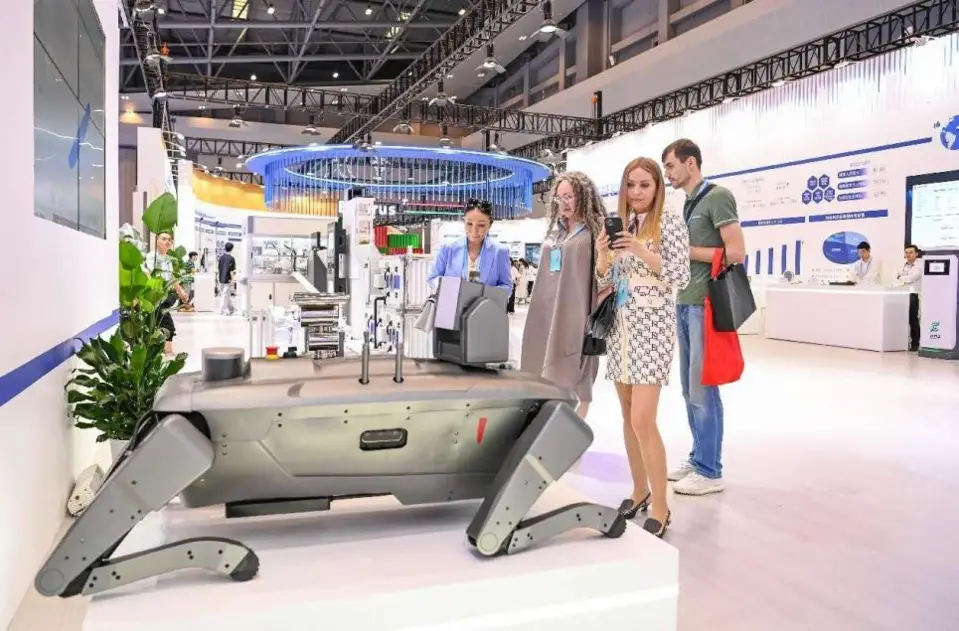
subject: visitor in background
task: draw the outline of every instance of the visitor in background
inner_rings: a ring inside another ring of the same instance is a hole
[[[912,352],[918,351],[920,339],[920,299],[919,295],[923,270],[922,264],[917,260],[920,256],[919,248],[913,244],[905,246],[904,253],[905,262],[895,278],[898,284],[910,288],[908,317],[910,341],[908,349]]]
[[[879,284],[881,279],[882,269],[881,261],[872,256],[871,251],[871,245],[867,242],[863,241],[858,244],[857,249],[859,260],[850,268],[849,275],[849,280],[856,284]]]
[[[511,314],[515,313],[515,307],[517,300],[517,293],[519,285],[522,280],[522,273],[519,267],[519,262],[513,258],[510,261],[510,268],[512,284],[512,290],[508,304],[507,312]]]
[[[467,280],[501,288],[506,292],[506,300],[512,293],[511,259],[509,249],[488,234],[494,221],[492,205],[478,200],[470,200],[464,210],[465,236],[445,241],[439,248],[427,278],[428,285],[435,291],[440,277],[457,277]]]
[[[197,269],[199,254],[194,251],[190,251],[185,266],[185,276],[182,280],[181,285],[187,294],[187,300],[180,306],[180,311],[194,311],[193,302],[195,293],[194,288],[194,279]]]
[[[532,261],[528,261],[525,276],[527,284],[527,296],[531,298],[533,291],[534,283],[538,270],[538,265]]]
[[[188,299],[187,294],[174,277],[173,261],[168,254],[173,245],[173,234],[166,232],[162,232],[156,235],[154,252],[148,254],[145,258],[145,264],[150,274],[162,278],[164,282],[170,285],[168,295],[158,307],[160,313],[158,325],[164,332],[166,338],[164,348],[165,355],[173,355],[173,340],[176,335],[176,329],[171,312],[176,306],[178,301],[186,303]]]
[[[510,257],[510,271],[511,279],[514,283],[514,284],[507,302],[507,313],[512,315],[515,311],[515,267],[516,263],[514,258]]]
[[[664,535],[671,521],[667,500],[667,466],[665,450],[657,424],[657,411],[662,387],[668,384],[676,342],[676,291],[685,288],[690,278],[688,231],[680,216],[665,211],[665,183],[659,165],[649,158],[637,158],[629,163],[623,173],[618,200],[618,213],[627,229],[624,233],[608,235],[604,230],[597,239],[596,273],[601,291],[608,287],[615,293],[616,307],[614,323],[607,337],[607,378],[615,383],[623,417],[626,451],[633,483],[633,494],[620,505],[619,511],[631,520],[638,512],[650,510],[642,528],[660,538]]]
[[[236,312],[232,302],[232,292],[236,277],[236,261],[232,254],[234,247],[233,242],[227,242],[224,247],[224,251],[220,256],[217,263],[217,267],[218,281],[220,293],[220,306],[219,313],[222,315],[232,315]]]
[[[704,304],[714,253],[718,247],[725,250],[725,261],[730,264],[743,263],[745,256],[745,245],[734,196],[728,189],[704,179],[701,171],[703,159],[700,148],[691,140],[680,139],[667,146],[662,155],[666,177],[674,189],[682,189],[686,194],[683,215],[689,234],[690,281],[677,295],[677,326],[681,380],[693,444],[687,461],[669,474],[675,492],[690,495],[703,495],[724,490],[722,474],[722,449],[724,412],[718,386],[702,386],[704,338]]]
[[[526,304],[529,298],[528,285],[526,278],[528,269],[528,263],[523,257],[516,262],[516,268],[518,272],[517,277],[514,281],[515,293],[517,304]]]
[[[535,291],[531,296],[524,330],[520,368],[524,372],[536,374],[561,387],[575,392],[580,401],[576,412],[585,419],[592,397],[592,388],[598,372],[598,358],[584,356],[582,352],[588,316],[597,305],[597,285],[593,271],[594,236],[600,234],[605,216],[605,210],[595,185],[586,175],[578,172],[568,172],[557,176],[552,193],[547,234],[542,247],[541,264],[535,279]]]

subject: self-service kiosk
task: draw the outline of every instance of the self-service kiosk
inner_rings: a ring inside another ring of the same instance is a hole
[[[931,250],[923,252],[923,272],[920,295],[920,341],[919,356],[929,358],[959,360],[959,345],[957,345],[957,331],[959,331],[959,249],[950,250]]]

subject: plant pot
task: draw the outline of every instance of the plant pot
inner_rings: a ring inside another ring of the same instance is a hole
[[[108,441],[110,449],[111,458],[111,462],[116,462],[126,447],[129,441],[127,440],[122,440],[112,439]]]

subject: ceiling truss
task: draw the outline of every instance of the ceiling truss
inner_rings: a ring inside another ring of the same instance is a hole
[[[423,99],[409,102],[389,115],[372,113],[380,102],[378,96],[323,89],[301,88],[241,80],[219,79],[205,79],[191,75],[170,73],[167,90],[170,98],[184,101],[233,105],[241,110],[247,107],[259,107],[303,111],[320,116],[325,113],[350,116],[364,122],[363,131],[372,130],[374,126],[388,120],[475,129],[485,129],[496,132],[512,132],[562,137],[571,136],[578,140],[596,137],[596,121],[588,118],[501,109],[450,102],[442,107]]]
[[[373,130],[379,122],[406,107],[429,86],[439,81],[451,70],[533,9],[538,4],[531,0],[480,0],[478,4],[467,11],[460,21],[448,30],[413,63],[363,109],[363,116],[357,115],[329,139],[329,144],[341,144],[363,136]]]
[[[670,93],[602,117],[599,133],[590,133],[590,124],[584,124],[581,129],[585,135],[577,141],[574,133],[544,138],[513,150],[511,154],[532,159],[559,158],[566,150],[578,147],[599,137],[606,138],[641,129],[650,125],[722,103],[725,99],[745,96],[834,68],[841,65],[866,59],[908,46],[921,45],[929,38],[950,34],[959,30],[959,0],[921,0],[898,10],[823,37],[817,40]]]
[[[395,78],[459,20],[460,14],[472,5],[470,0],[162,0],[163,11],[152,24],[157,36],[157,46],[164,46],[170,51],[168,64],[189,69],[199,76],[237,78],[254,74],[266,81],[296,85],[317,85],[387,81]],[[133,38],[126,32],[121,43],[121,91],[142,91],[145,87],[133,69],[137,64]],[[124,0],[132,7],[136,0]]]

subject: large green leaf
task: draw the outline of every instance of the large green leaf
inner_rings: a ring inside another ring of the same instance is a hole
[[[177,224],[177,200],[171,193],[163,193],[151,203],[143,214],[142,220],[144,224],[154,236],[162,232],[170,232]]]
[[[122,270],[132,270],[140,268],[143,263],[143,256],[139,249],[132,243],[128,241],[120,241],[119,246],[119,261]]]
[[[144,372],[144,368],[147,362],[148,354],[148,348],[144,346],[138,346],[133,349],[131,356],[131,368],[134,375],[138,376],[142,376]]]

